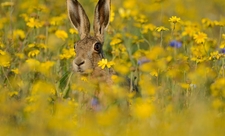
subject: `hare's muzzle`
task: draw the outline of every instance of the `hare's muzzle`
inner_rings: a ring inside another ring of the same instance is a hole
[[[75,64],[79,67],[85,63],[85,61],[77,62],[75,60]]]
[[[92,69],[92,65],[90,60],[89,59],[85,59],[81,57],[78,57],[74,59],[73,64],[73,68],[75,72],[82,73],[90,73],[88,72]]]
[[[84,66],[85,64],[85,60],[78,57],[79,58],[75,58],[74,61],[75,66],[79,68]]]

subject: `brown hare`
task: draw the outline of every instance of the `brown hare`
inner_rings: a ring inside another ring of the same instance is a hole
[[[94,22],[93,26],[94,30],[94,34],[92,37],[90,34],[90,23],[88,17],[80,3],[76,0],[67,0],[67,6],[69,18],[74,27],[77,29],[80,37],[80,40],[75,43],[75,47],[76,55],[75,59],[73,61],[73,67],[74,71],[79,73],[82,74],[87,74],[91,73],[91,77],[98,80],[108,82],[106,83],[111,83],[111,77],[109,71],[102,70],[99,66],[98,68],[98,63],[103,57],[103,53],[102,49],[104,42],[104,33],[109,23],[110,13],[110,0],[99,0],[95,8],[94,18]]]
[[[103,58],[103,52],[102,48],[104,43],[104,33],[107,28],[109,24],[110,18],[110,8],[111,0],[99,0],[95,8],[93,27],[94,31],[94,36],[90,35],[90,23],[88,17],[80,3],[76,0],[67,0],[67,6],[69,18],[76,30],[77,28],[80,38],[80,40],[75,43],[75,48],[76,56],[72,63],[74,71],[82,75],[91,75],[92,81],[97,81],[97,88],[94,89],[94,97],[91,98],[91,109],[97,109],[94,107],[102,106],[102,104],[99,104],[99,99],[101,99],[104,94],[98,90],[99,85],[106,82],[109,88],[109,91],[112,84],[111,75],[116,73],[111,70],[106,70],[102,69],[98,66],[98,62]],[[129,91],[138,91],[137,86],[134,85],[134,80],[128,79],[124,86],[130,87]],[[83,100],[88,101],[90,100],[87,95],[87,98],[82,98]]]
[[[94,94],[95,96],[91,97],[86,95],[84,98],[82,95],[81,101],[89,103],[86,108],[90,108],[96,110],[102,104],[99,104],[99,98],[103,95],[101,94],[103,93],[99,92],[98,87],[100,83],[107,83],[107,86],[108,85],[112,84],[111,75],[111,71],[102,69],[98,67],[98,63],[102,58],[103,60],[103,52],[102,48],[104,43],[104,33],[109,23],[110,13],[110,0],[99,0],[95,8],[94,18],[94,22],[93,26],[94,30],[94,34],[92,37],[90,34],[90,23],[88,17],[80,3],[76,0],[67,0],[67,4],[68,14],[69,18],[75,29],[77,29],[80,37],[80,40],[75,43],[75,48],[76,56],[72,63],[74,71],[82,75],[91,75],[91,80],[95,82],[97,86],[96,87],[98,88],[93,88]]]

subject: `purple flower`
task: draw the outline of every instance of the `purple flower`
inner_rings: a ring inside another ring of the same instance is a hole
[[[182,43],[178,41],[174,40],[170,42],[170,46],[172,47],[179,48],[182,46]]]
[[[99,102],[98,98],[94,97],[93,97],[91,101],[92,106],[95,106],[99,104]]]
[[[140,58],[137,62],[139,66],[140,65],[150,62],[150,60],[148,58],[144,57]]]
[[[224,54],[225,54],[225,48],[223,48],[219,51]]]
[[[100,111],[101,109],[101,105],[98,98],[97,97],[93,97],[91,100],[91,106],[94,111]]]

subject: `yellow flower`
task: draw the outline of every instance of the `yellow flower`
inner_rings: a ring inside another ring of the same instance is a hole
[[[217,98],[218,99],[213,100],[212,105],[213,108],[218,109],[222,107],[223,107],[224,104],[222,100],[221,102],[221,100]]]
[[[7,53],[4,51],[0,50],[0,55],[5,55]]]
[[[14,3],[12,2],[5,2],[1,3],[2,8],[3,7],[7,7],[14,6]]]
[[[96,118],[97,116],[97,123],[102,126],[111,126],[112,124],[116,124],[118,120],[119,115],[119,111],[117,107],[115,106],[111,106],[104,112],[102,112],[98,114],[97,114]]]
[[[135,117],[139,119],[143,119],[143,120],[150,117],[153,113],[154,111],[154,107],[152,103],[151,105],[151,102],[146,101],[146,102],[142,100],[138,100],[137,103],[134,104],[132,108],[132,111],[134,112],[132,112],[134,116]]]
[[[158,71],[157,70],[153,70],[149,73],[153,76],[158,77]]]
[[[37,82],[33,84],[32,89],[31,91],[32,95],[42,94],[47,95],[54,95],[56,93],[55,86],[51,83],[47,83],[49,82],[39,80],[38,82],[37,80]]]
[[[10,54],[4,51],[0,50],[0,66],[5,67],[9,67],[10,66],[11,58]]]
[[[136,21],[141,24],[143,24],[147,22],[148,21],[146,16],[141,14],[141,15],[135,17],[135,21]]]
[[[4,48],[5,46],[1,41],[0,44],[0,48]]]
[[[4,28],[6,23],[9,22],[9,19],[5,17],[1,17],[0,20],[0,30]]]
[[[118,38],[113,38],[111,42],[110,43],[111,46],[116,45],[122,42],[122,40]]]
[[[57,30],[55,33],[56,36],[64,41],[66,41],[64,40],[68,38],[68,34],[63,30]]]
[[[33,50],[28,53],[29,58],[30,57],[34,57],[37,56],[40,52],[40,51],[36,49],[37,50]]]
[[[222,37],[225,41],[225,34],[222,34]]]
[[[22,53],[17,53],[15,54],[18,58],[23,59],[25,58],[25,55]]]
[[[132,9],[133,8],[138,4],[136,0],[130,1],[132,0],[124,0],[123,4],[123,8],[124,7],[127,9]]]
[[[46,39],[46,36],[42,34],[41,34],[37,36],[37,39],[44,40]]]
[[[102,68],[103,70],[105,67],[110,68],[113,64],[114,66],[114,62],[110,61],[109,63],[107,59],[102,59],[102,60],[98,62],[98,66]]]
[[[35,43],[32,43],[27,45],[29,46],[27,47],[31,48],[35,47]]]
[[[162,26],[158,27],[156,27],[156,31],[160,32],[163,31],[168,31],[169,29]]]
[[[67,18],[67,14],[61,14],[61,15],[56,17],[52,17],[50,20],[50,24],[54,26],[60,25],[63,24],[64,20]]]
[[[34,59],[27,59],[26,62],[26,64],[31,71],[36,71],[38,68],[40,64],[40,62],[38,60]]]
[[[14,39],[18,38],[23,40],[24,38],[25,40],[25,34],[23,30],[17,29],[13,31],[13,39]]]
[[[130,16],[131,12],[130,10],[126,10],[122,8],[120,8],[119,11],[120,16],[123,18],[128,18]]]
[[[42,23],[36,19],[34,18],[30,18],[28,22],[27,21],[27,26],[31,27],[32,28],[39,28],[43,26],[43,23]]]
[[[144,34],[148,33],[149,29],[151,31],[155,30],[156,27],[152,24],[144,24],[142,27],[142,33]]]
[[[181,19],[175,16],[172,16],[169,20],[169,22],[175,23],[179,23]]]
[[[21,16],[26,22],[29,21],[29,16],[26,14],[20,14],[20,18]]]
[[[115,14],[116,13],[112,10],[111,9],[110,18],[110,22],[113,22]]]
[[[69,59],[75,56],[76,54],[73,48],[69,48],[71,49],[63,49],[62,53],[63,51],[63,53],[59,55],[59,56],[61,60],[64,59]]]
[[[47,61],[45,62],[40,63],[39,68],[38,66],[38,71],[44,75],[48,76],[50,73],[51,72],[53,71],[51,70],[52,68],[55,64],[55,62],[51,61]]]
[[[211,53],[210,54],[209,60],[216,59],[220,59],[221,56],[218,51],[215,51]]]
[[[189,89],[190,88],[190,84],[186,83],[180,83],[180,86],[184,89]]]
[[[139,39],[139,37],[135,36],[134,35],[132,42],[133,43],[138,44],[144,42],[144,39]]]
[[[225,42],[222,42],[220,45],[220,47],[221,49],[225,48]]]
[[[70,28],[69,31],[71,34],[78,34],[78,31],[72,28]]]
[[[209,19],[206,18],[202,19],[202,24],[206,26],[207,27],[214,27],[215,23],[216,22],[214,22]]]
[[[187,35],[191,37],[194,35],[195,35],[196,31],[197,31],[199,30],[195,27],[191,26],[187,26],[186,28],[185,26],[183,33],[182,31],[182,36],[186,36]]]
[[[38,46],[37,47],[41,49],[46,49],[47,47],[45,44],[41,43],[36,45]]]
[[[205,42],[207,38],[207,35],[206,34],[202,32],[197,32],[199,33],[194,35],[194,39],[197,44],[200,44]]]
[[[98,66],[102,68],[103,69],[104,69],[108,62],[107,59],[102,59],[102,60],[98,62]]]
[[[19,72],[18,68],[14,68],[16,69],[12,69],[11,71],[16,74],[19,74]]]
[[[19,93],[16,91],[11,91],[13,92],[9,92],[8,94],[10,97],[17,96],[18,96]]]
[[[218,78],[220,79],[216,79],[212,85],[210,87],[211,92],[213,97],[221,97],[221,96],[225,97],[225,78]]]
[[[220,21],[214,21],[215,25],[220,27],[224,27],[225,25],[225,23]]]
[[[85,82],[88,81],[87,77],[83,76],[82,75],[81,80]]]

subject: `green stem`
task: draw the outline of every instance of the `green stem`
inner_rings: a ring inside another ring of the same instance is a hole
[[[7,76],[3,67],[0,68],[2,68],[2,72],[8,83],[8,84],[13,91],[13,88]]]
[[[175,25],[177,23],[173,23],[173,28],[171,32],[171,38],[174,39],[174,37]]]
[[[218,49],[221,43],[222,30],[222,27],[220,27],[219,36],[218,45]]]
[[[63,98],[65,98],[68,93],[69,89],[69,85],[71,78],[73,74],[73,72],[71,72],[68,79],[65,87],[63,91]]]
[[[163,31],[161,31],[161,38],[160,45],[162,48],[163,37],[162,39],[163,33]]]
[[[132,92],[133,88],[133,72],[131,72],[130,83],[130,94]]]
[[[143,35],[141,36],[148,45],[150,47],[151,44],[150,43]]]
[[[222,58],[222,73],[224,79],[224,58]]]

